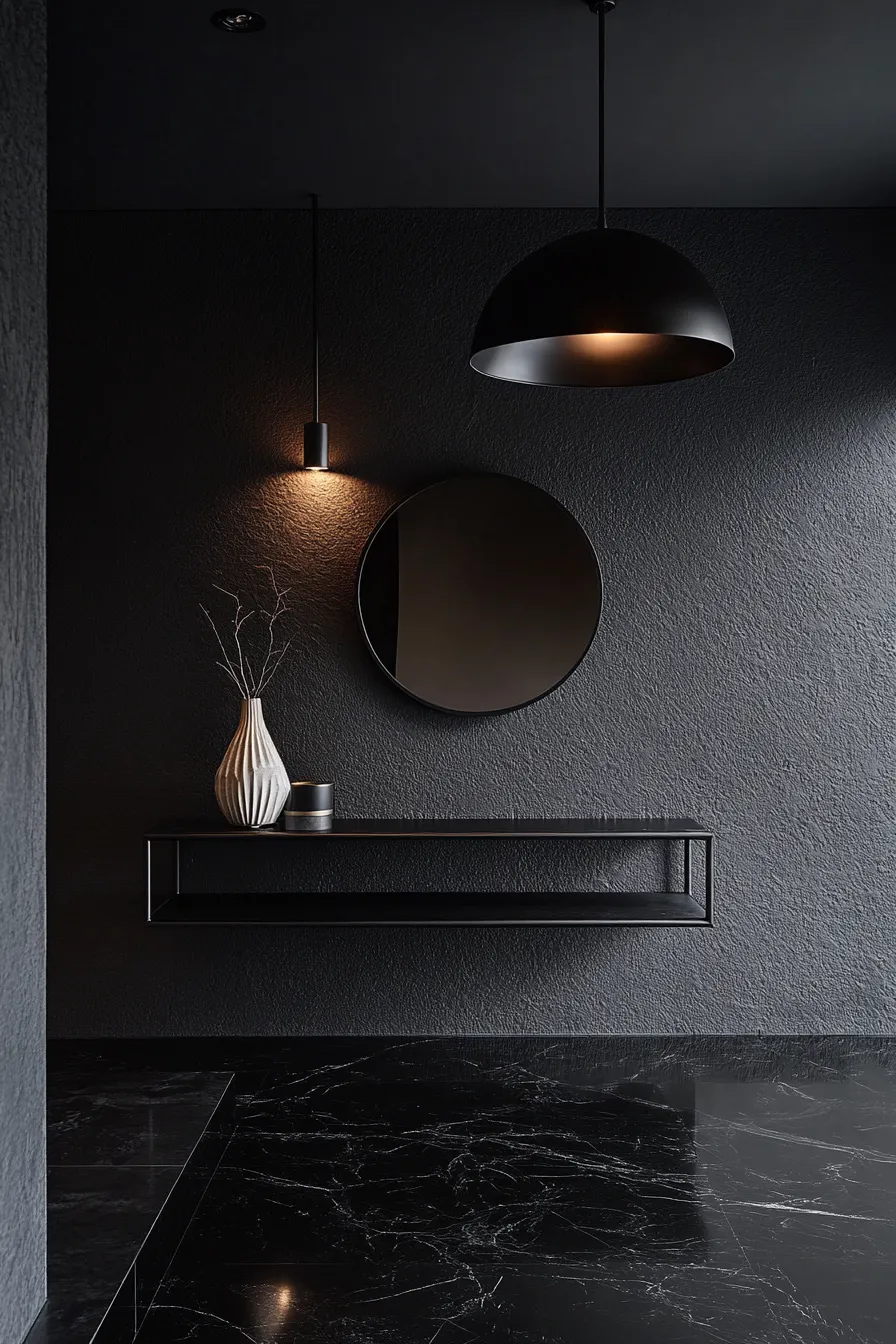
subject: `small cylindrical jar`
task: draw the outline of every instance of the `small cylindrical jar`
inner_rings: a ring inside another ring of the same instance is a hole
[[[334,785],[330,783],[317,783],[309,781],[300,781],[291,783],[290,797],[283,814],[284,829],[288,831],[321,830],[329,829],[332,825],[334,812]]]

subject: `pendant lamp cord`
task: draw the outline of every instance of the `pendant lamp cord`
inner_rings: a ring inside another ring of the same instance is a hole
[[[319,300],[318,267],[319,225],[318,215],[319,199],[317,193],[311,193],[312,244],[312,349],[313,371],[313,421],[319,421]]]
[[[606,58],[606,7],[602,4],[598,4],[598,98],[599,130],[598,153],[598,186],[600,227],[605,229],[607,225],[605,191],[605,80]]]
[[[598,16],[598,207],[600,227],[607,228],[605,188],[605,83],[606,61],[606,16],[615,6],[615,0],[584,0],[591,13]]]

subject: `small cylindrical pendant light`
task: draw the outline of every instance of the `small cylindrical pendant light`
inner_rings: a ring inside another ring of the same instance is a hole
[[[319,224],[318,217],[319,203],[317,194],[311,195],[312,236],[312,365],[313,387],[313,420],[304,425],[303,469],[310,471],[325,471],[329,469],[328,452],[328,424],[319,420],[319,282],[318,278],[319,260]]]

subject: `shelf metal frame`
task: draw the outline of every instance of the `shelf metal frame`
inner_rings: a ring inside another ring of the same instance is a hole
[[[641,819],[607,818],[594,820],[447,820],[438,821],[338,820],[330,831],[237,830],[212,827],[158,831],[145,836],[147,922],[158,925],[207,924],[294,926],[574,926],[713,927],[715,840],[713,833],[692,819]],[[490,896],[465,893],[457,911],[429,918],[425,908],[411,918],[393,913],[397,896],[414,893],[364,893],[344,898],[343,915],[339,916],[339,896],[329,896],[334,911],[316,918],[279,912],[293,899],[298,905],[304,893],[224,893],[196,898],[182,890],[182,845],[210,842],[269,844],[331,843],[349,839],[392,840],[409,839],[544,839],[651,840],[682,844],[683,887],[680,891],[579,893],[575,900],[580,909],[593,902],[593,914],[569,914],[569,897],[544,895],[544,906],[556,900],[557,918],[543,912],[535,915],[525,912],[525,893],[503,893],[509,913],[489,911]],[[276,917],[251,916],[259,901],[276,903]],[[674,915],[650,913],[665,899],[682,911]],[[694,891],[695,868],[701,868],[702,905]],[[702,865],[695,865],[694,846],[702,846]],[[240,901],[246,902],[243,914],[232,910]],[[513,897],[518,897],[519,911],[512,913]],[[206,903],[203,909],[195,906],[197,898]]]

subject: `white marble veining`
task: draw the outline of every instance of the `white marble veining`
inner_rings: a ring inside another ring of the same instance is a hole
[[[624,1338],[631,1344],[892,1344],[887,1273],[896,1251],[896,1088],[892,1069],[866,1048],[842,1043],[826,1064],[794,1044],[786,1071],[777,1056],[738,1059],[736,1082],[718,1057],[695,1059],[694,1045],[654,1049],[620,1069],[608,1044],[599,1059],[588,1042],[416,1042],[339,1048],[305,1068],[276,1068],[251,1102],[144,1327],[147,1343],[241,1339],[260,1344],[468,1344],[481,1340],[523,1344],[592,1344]]]

